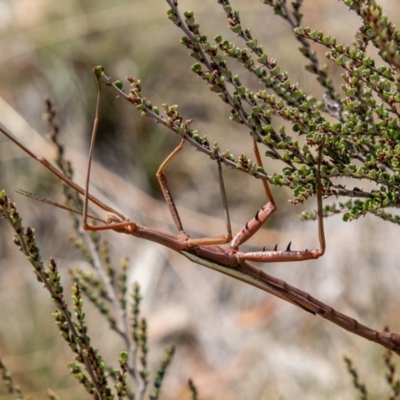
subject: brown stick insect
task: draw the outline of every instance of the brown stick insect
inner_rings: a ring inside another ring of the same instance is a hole
[[[101,94],[101,79],[111,86],[111,82],[103,70],[98,67],[95,71],[99,88],[97,97],[96,114],[93,126],[85,188],[83,189],[67,177],[44,158],[37,156],[0,126],[0,131],[32,158],[36,160],[65,183],[84,197],[84,205],[82,213],[82,229],[95,231],[111,230],[152,241],[176,251],[193,262],[237,279],[278,297],[314,315],[318,315],[355,334],[377,343],[400,354],[400,335],[386,332],[378,332],[339,312],[303,291],[266,273],[259,268],[247,263],[250,261],[267,263],[271,262],[302,261],[316,259],[324,255],[326,245],[325,240],[323,218],[321,166],[322,158],[322,143],[318,151],[318,160],[315,173],[316,181],[319,249],[295,251],[291,250],[290,242],[286,249],[282,251],[275,249],[271,251],[241,252],[238,248],[258,231],[276,209],[274,200],[266,179],[262,182],[268,202],[258,210],[254,217],[233,237],[232,233],[221,165],[218,155],[214,155],[218,166],[219,184],[225,215],[227,234],[215,237],[192,238],[185,232],[166,179],[164,172],[169,163],[181,150],[187,138],[183,135],[181,142],[159,167],[156,174],[167,205],[178,232],[174,234],[143,226],[131,220],[116,210],[89,194],[90,170],[99,119],[99,106]],[[106,220],[100,220],[102,225],[92,225],[88,223],[88,207],[89,201],[108,213]],[[263,167],[256,140],[254,140],[254,152],[257,164]],[[130,99],[119,87],[114,87],[122,98]]]

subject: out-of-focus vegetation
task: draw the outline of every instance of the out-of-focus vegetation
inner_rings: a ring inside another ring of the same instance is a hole
[[[149,319],[150,361],[152,368],[166,345],[176,344],[177,352],[165,383],[164,399],[188,398],[187,379],[192,377],[203,399],[284,398],[355,398],[342,359],[343,352],[358,361],[361,375],[368,376],[369,389],[375,394],[385,390],[380,348],[319,320],[252,288],[192,265],[159,246],[111,233],[106,235],[117,259],[126,255],[133,261],[128,280],[140,282],[144,293],[143,311]],[[227,120],[230,112],[189,69],[193,62],[179,43],[182,33],[166,18],[167,4],[160,0],[54,2],[46,0],[0,3],[0,88],[0,122],[36,153],[52,159],[54,149],[39,137],[50,129],[42,120],[45,96],[56,102],[63,141],[80,183],[84,174],[87,148],[94,114],[96,87],[92,72],[93,65],[102,64],[113,77],[121,79],[128,75],[141,79],[145,94],[157,103],[179,104],[181,113],[194,120],[196,129],[232,152],[252,154],[248,131]],[[391,331],[400,332],[398,317],[400,276],[398,270],[397,227],[369,216],[361,220],[345,225],[338,216],[326,222],[327,254],[316,262],[270,265],[263,267],[270,273],[306,290],[342,311],[378,329],[389,323]],[[65,369],[72,356],[60,338],[50,315],[54,309],[11,242],[11,230],[2,223],[0,246],[0,354],[15,378],[32,398],[42,398],[46,387],[51,387],[63,398],[84,398],[84,392]],[[179,140],[169,132],[162,129],[105,90],[93,178],[93,190],[133,219],[164,230],[173,229],[167,209],[162,200],[154,175],[158,166]],[[35,227],[43,258],[55,257],[66,288],[69,268],[83,265],[79,254],[66,240],[73,232],[67,213],[10,193],[19,188],[59,200],[60,187],[56,179],[0,136],[0,184],[18,204],[26,225]],[[197,234],[220,234],[224,231],[215,164],[188,147],[168,169],[168,177],[188,231]],[[240,8],[242,19],[265,49],[303,90],[321,99],[324,91],[304,68],[305,63],[290,28],[266,6],[257,0],[232,3],[233,8]],[[289,191],[273,188],[279,210],[262,232],[250,241],[252,246],[284,246],[291,240],[298,249],[314,247],[317,239],[315,224],[296,221],[296,217],[304,208],[313,209],[310,201],[302,208],[288,205]],[[305,2],[303,25],[336,37],[338,42],[349,42],[362,22],[339,1]],[[261,183],[235,171],[224,171],[234,226],[240,227],[264,201]],[[180,8],[193,10],[199,23],[210,38],[219,33],[235,39],[226,29],[226,18],[216,1],[188,1],[180,1]],[[99,317],[96,310],[87,305],[88,327],[94,342],[101,346],[105,356],[114,359],[123,346],[117,337],[97,322]],[[399,24],[400,14],[394,1],[380,1],[392,21]],[[332,68],[334,85],[341,85],[340,69]],[[322,46],[312,45],[322,61],[326,50]],[[282,166],[278,163],[268,168],[278,172]],[[245,84],[256,85],[250,78]]]

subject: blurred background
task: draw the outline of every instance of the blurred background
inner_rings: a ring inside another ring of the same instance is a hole
[[[344,353],[354,359],[374,399],[387,393],[382,360],[384,349],[263,292],[195,264],[160,246],[113,232],[104,235],[110,243],[115,265],[126,255],[132,260],[128,280],[140,282],[144,297],[142,311],[148,319],[151,367],[154,371],[166,345],[176,344],[177,352],[164,384],[162,399],[188,399],[187,379],[192,378],[202,399],[354,399],[356,395],[343,361]],[[229,111],[189,69],[194,62],[179,41],[184,34],[166,18],[167,2],[160,0],[71,0],[65,3],[46,0],[0,1],[0,123],[35,153],[53,161],[55,148],[45,139],[49,128],[42,118],[46,96],[56,103],[66,155],[73,163],[76,181],[82,185],[86,167],[88,145],[95,111],[96,85],[91,68],[101,63],[114,80],[132,76],[142,80],[143,94],[156,105],[179,104],[183,117],[194,120],[193,127],[237,156],[244,151],[251,158],[252,142],[246,130],[228,120]],[[338,310],[379,331],[386,325],[399,334],[400,280],[397,239],[399,228],[371,216],[346,224],[338,216],[326,220],[327,255],[313,262],[263,264],[263,270],[304,290]],[[12,231],[4,220],[0,226],[0,355],[25,393],[34,399],[44,398],[48,386],[63,398],[85,399],[87,395],[66,369],[73,356],[59,335],[51,316],[54,306],[32,273],[30,266],[12,242]],[[91,192],[138,223],[166,231],[176,232],[154,175],[158,167],[180,139],[140,114],[106,88],[103,92],[98,142],[96,146]],[[0,136],[0,185],[17,204],[25,226],[34,226],[43,259],[56,258],[66,289],[71,286],[68,270],[84,265],[79,253],[68,243],[73,231],[68,213],[14,193],[20,188],[57,201],[63,201],[58,180],[4,137]],[[187,145],[166,171],[185,229],[195,237],[224,234],[225,230],[215,163]],[[291,82],[299,82],[301,89],[321,99],[323,92],[312,75],[304,70],[305,60],[297,50],[299,46],[288,25],[258,0],[231,1],[232,7],[241,11],[242,24],[260,41],[269,57],[277,59],[282,71],[288,71]],[[318,247],[316,222],[299,222],[297,217],[304,209],[315,209],[313,200],[294,207],[287,203],[292,194],[284,188],[272,188],[279,209],[265,226],[243,249],[285,247],[291,240],[293,250]],[[340,1],[304,1],[304,25],[337,37],[337,43],[350,43],[362,21]],[[223,168],[233,226],[236,232],[266,200],[260,181],[241,173]],[[226,27],[225,13],[215,0],[181,0],[180,11],[194,10],[196,21],[211,40],[217,33],[245,47]],[[124,345],[90,305],[86,303],[90,335],[113,366]],[[379,1],[393,22],[399,24],[400,12],[394,1]],[[332,78],[339,89],[341,71],[332,66]],[[268,172],[279,171],[283,166],[277,162],[265,164]],[[255,89],[259,86],[241,71],[241,80]],[[324,47],[313,47],[324,65]],[[0,399],[10,399],[0,383]]]

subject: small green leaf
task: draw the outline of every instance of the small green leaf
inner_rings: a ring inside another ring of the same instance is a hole
[[[118,80],[117,79],[114,83],[114,84],[119,90],[123,90],[123,85],[122,81]]]

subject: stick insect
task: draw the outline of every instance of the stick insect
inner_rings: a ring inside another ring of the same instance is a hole
[[[319,148],[316,173],[318,218],[319,250],[292,251],[289,244],[285,251],[272,250],[246,253],[239,251],[239,247],[259,230],[276,208],[272,194],[266,181],[262,181],[265,193],[268,201],[256,214],[236,235],[232,236],[229,214],[222,172],[221,162],[217,159],[220,190],[225,213],[227,234],[215,237],[192,238],[185,232],[167,182],[164,171],[173,158],[181,151],[185,142],[185,137],[161,165],[156,174],[167,205],[179,234],[172,234],[140,225],[89,194],[89,187],[91,163],[99,120],[99,109],[101,94],[101,82],[97,76],[98,90],[95,116],[89,153],[86,180],[84,189],[71,180],[44,158],[37,156],[0,126],[1,132],[32,158],[36,160],[65,183],[84,197],[83,212],[68,209],[82,214],[82,229],[95,231],[112,230],[155,242],[176,251],[195,263],[220,272],[258,288],[282,299],[314,315],[318,315],[355,334],[386,347],[400,355],[400,334],[376,331],[339,312],[303,291],[279,279],[267,274],[259,268],[249,264],[248,261],[261,262],[305,261],[321,257],[325,251],[325,242],[323,220],[322,189],[321,175],[322,147]],[[103,225],[89,225],[88,220],[88,205],[90,201],[109,214],[105,220],[98,219]],[[256,141],[254,141],[254,152],[258,166],[262,164]]]

